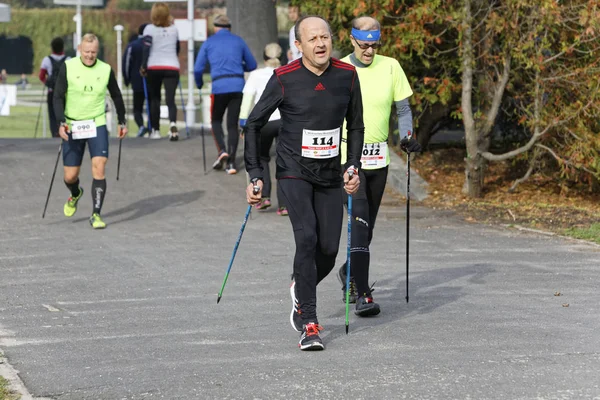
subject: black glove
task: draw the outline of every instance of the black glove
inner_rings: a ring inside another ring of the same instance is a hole
[[[408,137],[404,137],[400,142],[400,146],[403,151],[407,153],[419,152],[423,151],[421,146],[417,141],[417,140],[412,137],[409,139]]]

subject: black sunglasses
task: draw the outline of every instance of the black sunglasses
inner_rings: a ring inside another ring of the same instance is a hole
[[[370,47],[374,49],[375,50],[381,47],[381,43],[379,42],[374,43],[370,44],[364,43],[359,42],[356,38],[354,38],[360,49],[366,50],[367,49]]]

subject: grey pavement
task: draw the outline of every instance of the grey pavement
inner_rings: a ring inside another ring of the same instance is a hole
[[[215,302],[245,213],[245,175],[227,176],[221,171],[203,175],[201,141],[197,136],[175,143],[128,138],[123,145],[120,180],[116,182],[117,142],[111,141],[107,196],[103,213],[108,228],[94,232],[86,221],[91,212],[89,158],[82,169],[82,184],[86,192],[75,217],[66,220],[61,211],[68,194],[58,171],[45,220],[41,215],[58,147],[57,140],[0,140],[0,346],[5,358],[0,364],[0,371],[21,383],[25,398],[76,399],[276,399],[280,398],[367,399],[560,399],[600,398],[600,247],[584,242],[501,227],[465,223],[452,214],[426,209],[413,202],[410,224],[410,303],[405,302],[405,205],[385,198],[372,246],[371,280],[376,282],[375,299],[382,305],[381,315],[363,320],[351,314],[349,335],[345,335],[343,294],[333,273],[318,286],[318,309],[326,351],[304,353],[297,348],[298,335],[289,325],[289,283],[294,247],[290,221],[271,210],[251,214],[220,304]],[[211,140],[207,141],[208,166],[216,154]],[[338,266],[344,259],[346,238],[342,233]]]

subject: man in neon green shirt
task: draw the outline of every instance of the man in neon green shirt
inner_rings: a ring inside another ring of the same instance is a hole
[[[351,300],[356,302],[355,314],[359,316],[370,316],[379,314],[380,306],[374,302],[368,282],[370,257],[369,246],[372,239],[375,222],[385,188],[390,160],[388,147],[389,121],[392,106],[396,105],[398,116],[398,127],[401,138],[401,148],[407,152],[419,152],[422,148],[412,136],[412,117],[408,99],[413,93],[398,60],[376,54],[380,44],[380,23],[371,17],[359,17],[353,21],[350,39],[355,51],[341,60],[355,66],[360,81],[363,104],[363,117],[365,128],[364,143],[359,174],[361,184],[358,191],[353,197],[353,211],[351,249]],[[345,301],[346,264],[338,271],[338,276],[343,286],[343,300]],[[345,162],[346,145],[342,139],[342,163]]]
[[[79,175],[86,144],[88,145],[91,158],[93,182],[92,187],[93,211],[90,223],[94,229],[104,229],[106,225],[100,216],[106,190],[105,169],[108,158],[108,132],[106,127],[105,104],[105,96],[108,89],[115,104],[119,123],[118,138],[123,139],[127,133],[124,103],[114,73],[109,65],[97,59],[99,44],[98,38],[91,33],[83,36],[79,49],[82,56],[65,61],[59,72],[54,91],[54,108],[57,120],[60,124],[59,135],[62,139],[62,147],[64,170],[64,182],[72,194],[64,205],[64,216],[71,217],[76,213],[78,201],[84,193],[79,184]]]

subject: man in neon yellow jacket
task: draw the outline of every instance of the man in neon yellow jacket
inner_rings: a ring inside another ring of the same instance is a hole
[[[418,152],[422,149],[412,134],[412,117],[408,99],[413,93],[405,74],[397,60],[377,54],[377,50],[380,46],[380,23],[371,17],[360,17],[353,20],[350,38],[355,51],[341,60],[351,64],[356,68],[360,81],[363,106],[363,118],[365,127],[364,142],[361,158],[362,169],[358,170],[361,184],[358,191],[353,197],[353,216],[352,225],[350,302],[356,302],[355,314],[365,317],[379,314],[381,308],[374,301],[368,284],[370,257],[369,245],[372,239],[376,219],[385,188],[390,160],[388,147],[389,121],[392,106],[396,105],[401,148],[407,152]],[[343,286],[343,300],[345,301],[346,264],[338,272],[338,276]],[[345,163],[346,146],[342,138],[342,163]]]
[[[79,181],[79,174],[87,142],[91,159],[93,180],[92,186],[93,212],[89,222],[94,229],[101,229],[107,227],[100,215],[106,191],[105,168],[108,158],[108,132],[106,127],[105,104],[105,96],[108,89],[115,104],[119,125],[118,138],[123,139],[127,133],[124,102],[113,71],[109,65],[97,59],[99,44],[98,38],[91,33],[83,36],[79,49],[81,56],[66,61],[59,71],[54,91],[54,108],[59,127],[59,136],[63,139],[62,146],[65,183],[71,194],[64,206],[64,216],[71,217],[76,213],[78,201],[84,193]]]

